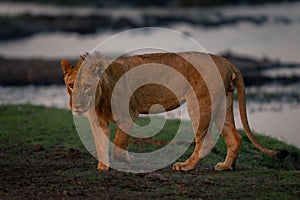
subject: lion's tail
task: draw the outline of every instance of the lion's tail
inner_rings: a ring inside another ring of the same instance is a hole
[[[240,115],[241,120],[245,131],[247,136],[256,148],[270,156],[280,159],[284,159],[289,153],[285,150],[281,150],[277,151],[271,150],[264,147],[255,140],[249,126],[247,117],[246,104],[245,89],[244,84],[243,77],[240,71],[236,66],[232,64],[233,69],[236,76],[235,79],[236,84],[238,93],[238,100]]]

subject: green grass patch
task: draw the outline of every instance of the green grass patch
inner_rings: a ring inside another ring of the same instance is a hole
[[[15,106],[0,106],[0,129],[1,133],[0,148],[3,149],[9,147],[33,147],[37,145],[42,145],[46,148],[58,146],[69,148],[78,149],[83,152],[86,152],[85,148],[80,139],[76,131],[71,111],[58,109],[27,105]],[[239,131],[243,138],[237,166],[244,168],[262,168],[285,169],[294,169],[298,163],[297,157],[300,153],[299,148],[289,145],[270,137],[265,136],[255,133],[255,137],[260,143],[268,148],[276,150],[279,149],[285,149],[294,154],[293,161],[291,159],[281,160],[274,159],[264,154],[255,148],[249,140],[243,131]],[[157,150],[170,142],[175,136],[180,124],[179,120],[175,119],[173,120],[166,120],[162,128],[157,134],[150,138],[140,139],[135,143],[133,138],[129,147],[129,151],[138,152],[144,152]],[[209,153],[202,163],[207,166],[212,165],[225,159],[227,151],[226,146],[221,136],[216,144],[213,152]],[[143,117],[137,119],[137,124],[143,128],[137,130],[142,132],[145,126],[145,132],[149,132],[142,136],[151,135],[151,127],[147,127],[151,122],[150,117]],[[191,122],[182,122],[181,135],[187,134],[192,135]],[[192,144],[185,154],[178,160],[184,160],[188,158],[193,151],[194,145]],[[116,130],[115,124],[111,123],[111,141],[113,141]],[[141,135],[137,131],[135,135]],[[158,119],[164,121],[159,116]],[[180,135],[177,139],[180,140]]]
[[[54,109],[36,106],[22,105],[24,106],[0,106],[0,124],[1,138],[0,147],[3,148],[11,146],[26,146],[43,145],[47,147],[58,145],[73,148],[82,148],[82,146],[75,129],[71,112],[66,110]]]
[[[97,161],[88,153],[77,134],[71,112],[66,110],[25,105],[18,106],[0,106],[0,164],[1,168],[0,175],[1,182],[0,187],[0,199],[7,199],[27,197],[46,199],[50,197],[55,199],[76,197],[81,198],[91,198],[100,197],[104,199],[130,199],[142,197],[146,199],[225,199],[298,199],[300,194],[300,184],[299,162],[300,149],[294,146],[286,144],[273,138],[267,137],[256,133],[255,138],[263,145],[271,149],[285,149],[293,153],[286,160],[277,160],[269,157],[257,150],[248,139],[243,131],[239,131],[243,139],[236,170],[232,171],[218,172],[213,171],[214,165],[225,159],[227,149],[221,136],[213,149],[194,171],[188,172],[177,172],[172,170],[170,165],[153,173],[133,174],[113,170],[107,171],[100,171],[96,169]],[[167,120],[158,134],[148,139],[131,140],[129,150],[137,152],[152,151],[162,147],[174,138],[180,124],[180,120]],[[153,122],[148,118],[139,118],[137,123],[146,129],[149,124]],[[191,144],[190,148],[177,160],[183,161],[191,155],[195,144]],[[184,122],[182,130],[183,134],[192,134],[192,129],[189,122]],[[116,130],[116,125],[111,123],[112,141]],[[39,145],[44,147],[44,150],[33,151]],[[79,156],[75,150],[79,150]],[[137,131],[137,135],[142,133]]]

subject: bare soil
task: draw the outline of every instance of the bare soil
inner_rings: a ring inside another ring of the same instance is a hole
[[[279,200],[284,197],[289,198],[300,198],[300,173],[296,172],[265,169],[257,169],[253,170],[245,169],[239,169],[234,171],[220,172],[215,172],[211,169],[201,165],[194,171],[185,173],[172,171],[170,166],[166,168],[152,173],[138,174],[127,173],[114,170],[104,171],[100,171],[96,169],[96,160],[88,154],[75,149],[68,149],[61,147],[52,147],[48,149],[41,146],[37,146],[30,148],[25,148],[17,147],[2,150],[0,155],[1,161],[0,180],[1,178],[0,191],[0,199],[96,199],[167,199],[193,199],[197,198],[212,199],[237,198],[253,198],[272,199],[275,193]],[[267,196],[263,196],[265,192]]]
[[[283,147],[294,151],[295,155],[288,160],[278,161],[267,157],[255,149],[243,134],[243,142],[236,170],[232,171],[217,172],[213,171],[214,164],[223,160],[226,153],[224,143],[218,143],[213,151],[198,166],[194,171],[186,172],[173,171],[171,165],[155,172],[138,174],[121,172],[116,170],[100,171],[96,169],[97,161],[84,149],[72,124],[72,117],[69,111],[33,106],[0,106],[0,199],[300,199],[300,171],[295,170],[299,167],[299,149],[266,137],[255,135],[263,144],[272,144],[272,148]],[[151,138],[144,141],[140,140],[132,140],[131,145],[137,148],[147,146],[164,146],[166,142]],[[177,121],[169,121],[165,131],[171,130]],[[193,146],[181,159],[185,159],[190,155]]]

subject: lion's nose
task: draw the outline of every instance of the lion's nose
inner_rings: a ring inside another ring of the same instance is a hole
[[[73,110],[77,111],[80,110],[81,106],[79,105],[73,105],[72,111]]]

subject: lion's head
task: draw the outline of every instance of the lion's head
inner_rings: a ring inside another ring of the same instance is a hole
[[[67,90],[68,93],[70,97],[69,104],[69,108],[72,109],[72,94],[76,77],[79,69],[85,57],[81,56],[81,58],[76,65],[77,66],[73,66],[68,60],[62,60],[61,63],[61,67],[64,74],[64,80]]]
[[[61,60],[61,66],[64,73],[64,79],[67,90],[70,96],[70,100],[69,105],[74,114],[81,114],[86,112],[93,104],[95,97],[96,89],[98,90],[96,94],[101,94],[101,87],[98,87],[99,82],[102,75],[109,62],[108,58],[98,52],[95,52],[91,54],[85,53],[87,54],[82,55],[76,66],[72,66],[67,60]]]

